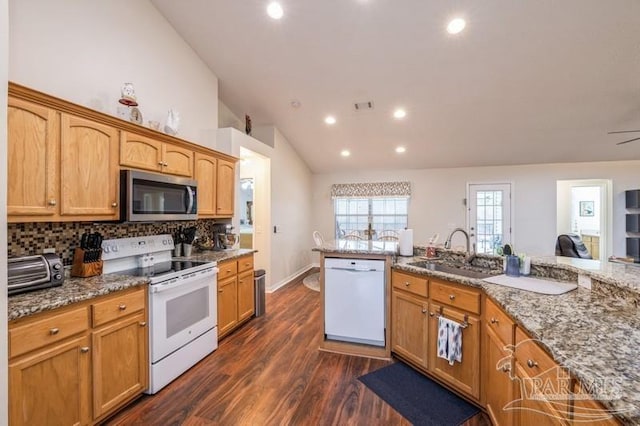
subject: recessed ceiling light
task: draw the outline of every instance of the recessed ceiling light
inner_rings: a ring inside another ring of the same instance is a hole
[[[405,110],[401,108],[399,108],[395,110],[393,114],[394,118],[399,119],[406,117],[406,113],[407,114]]]
[[[345,157],[349,157],[350,155],[350,151],[348,150],[342,150],[340,154],[341,156]]]
[[[406,152],[406,148],[403,146],[399,146],[395,148],[395,152],[398,153],[402,153]]]
[[[290,104],[292,108],[294,108],[296,109],[301,107],[301,102],[297,100],[292,100]]]
[[[336,123],[336,118],[332,116],[327,116],[324,121],[325,121],[326,124],[331,125],[337,124]]]
[[[274,19],[278,19],[282,18],[283,14],[283,9],[279,2],[273,2],[269,4],[267,8],[267,12],[270,17]]]
[[[447,28],[447,32],[450,34],[456,34],[460,33],[464,29],[466,25],[466,21],[464,19],[460,18],[456,18],[452,20],[448,24]]]

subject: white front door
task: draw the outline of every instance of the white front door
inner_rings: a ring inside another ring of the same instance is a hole
[[[511,184],[468,184],[468,221],[471,240],[476,246],[476,253],[495,254],[497,248],[511,242]]]

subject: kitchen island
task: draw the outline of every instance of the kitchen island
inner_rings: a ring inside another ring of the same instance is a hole
[[[410,264],[425,258],[398,258],[392,267],[394,272],[407,273],[436,282],[441,280],[480,290],[486,300],[481,317],[485,335],[491,332],[486,329],[500,325],[494,311],[488,312],[485,308],[493,303],[508,315],[522,335],[533,340],[569,378],[573,395],[585,394],[603,406],[605,415],[609,414],[624,424],[640,424],[640,362],[636,353],[640,343],[640,318],[638,307],[640,296],[640,270],[637,266],[551,256],[534,258],[532,262],[532,271],[537,277],[567,282],[581,282],[577,289],[561,295],[546,295],[489,283],[484,280],[424,269]],[[480,378],[486,381],[486,375],[497,367],[488,363],[490,339],[486,337],[480,341],[483,373]],[[476,262],[489,269],[497,257],[480,255]],[[474,402],[484,406],[489,398],[490,388],[485,382],[483,395]],[[519,352],[517,343],[514,351],[503,353],[507,360]],[[517,380],[514,373],[511,380]],[[577,399],[575,405],[582,403]]]

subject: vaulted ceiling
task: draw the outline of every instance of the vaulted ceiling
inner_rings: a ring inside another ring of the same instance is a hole
[[[445,167],[640,159],[640,141],[619,145],[615,144],[639,134],[607,135],[608,130],[640,130],[640,2],[636,0],[456,0],[280,0],[285,15],[277,21],[266,15],[267,0],[151,0],[219,78],[220,99],[238,115],[250,114],[254,125],[275,124],[315,173],[360,169]],[[451,35],[445,30],[449,20],[462,16],[468,24],[462,33]],[[356,111],[353,103],[373,101],[373,109]],[[407,112],[405,119],[393,119],[393,111],[400,106]],[[337,118],[333,126],[323,122],[328,114]],[[402,155],[394,151],[399,145],[407,149]],[[339,154],[345,149],[352,153],[348,158]]]

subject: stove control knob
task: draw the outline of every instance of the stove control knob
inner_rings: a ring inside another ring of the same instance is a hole
[[[53,269],[58,270],[62,269],[61,268],[61,264],[57,263],[53,265]]]
[[[62,278],[61,275],[62,274],[55,274],[54,279],[56,280],[60,280]]]

